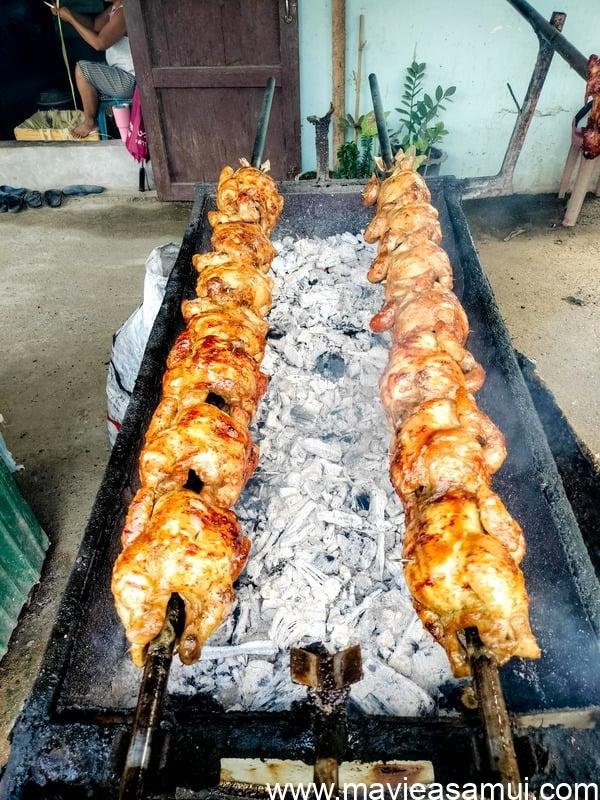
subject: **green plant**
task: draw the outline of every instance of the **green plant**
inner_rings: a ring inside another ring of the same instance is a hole
[[[448,133],[442,121],[436,121],[442,111],[446,110],[444,103],[451,102],[456,89],[454,85],[444,90],[439,84],[435,89],[434,97],[423,91],[423,85],[426,69],[426,62],[419,63],[413,60],[412,64],[407,68],[403,94],[400,107],[396,109],[400,118],[400,127],[391,134],[392,142],[395,147],[399,147],[405,150],[409,147],[415,147],[418,153],[427,153],[431,148],[442,140]]]
[[[347,142],[339,148],[337,153],[338,167],[335,173],[335,177],[347,179],[352,178],[366,178],[372,174],[374,167],[374,141],[377,135],[377,128],[374,114],[372,111],[360,116],[356,122],[350,113],[341,121],[347,128],[354,131],[354,141]],[[385,112],[387,117],[390,112]]]

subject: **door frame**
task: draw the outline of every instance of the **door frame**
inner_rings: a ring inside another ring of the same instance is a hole
[[[157,89],[165,88],[208,87],[264,88],[271,74],[276,80],[276,85],[287,98],[282,115],[287,178],[292,178],[300,169],[300,114],[299,67],[298,0],[273,0],[278,5],[281,64],[271,68],[264,65],[202,67],[152,67],[149,40],[143,8],[143,0],[128,0],[124,5],[128,32],[138,81],[156,188],[160,200],[185,201],[193,199],[195,182],[173,182],[169,170],[168,155],[163,135]],[[215,179],[223,165],[215,163]],[[199,85],[198,80],[203,78],[203,82]],[[252,145],[249,141],[248,153]]]

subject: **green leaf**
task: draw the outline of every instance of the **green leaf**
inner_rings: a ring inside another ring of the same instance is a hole
[[[451,86],[446,90],[445,95],[447,97],[451,96],[456,92],[456,88],[455,86]]]
[[[433,101],[429,94],[425,93],[423,99],[425,104],[429,109],[433,108]]]
[[[435,93],[436,101],[440,101],[443,97],[444,96],[444,92],[441,86],[439,84],[436,88]]]

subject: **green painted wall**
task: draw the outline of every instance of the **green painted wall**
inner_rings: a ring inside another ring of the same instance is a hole
[[[494,174],[499,168],[517,112],[506,85],[509,81],[519,101],[523,99],[537,54],[537,40],[529,24],[504,0],[422,0],[418,3],[407,2],[346,0],[347,14],[347,111],[354,112],[354,86],[351,79],[356,63],[359,13],[364,13],[367,45],[364,51],[361,111],[370,109],[367,75],[374,70],[378,76],[386,110],[399,105],[405,66],[411,61],[416,47],[417,59],[428,63],[427,85],[457,85],[457,93],[443,118],[450,133],[443,144],[449,155],[442,172],[463,176]],[[516,192],[552,191],[557,188],[570,140],[570,121],[583,102],[584,82],[559,56],[555,56],[515,174]],[[306,120],[306,115],[326,113],[331,97],[331,0],[299,0],[301,103],[303,168],[314,168],[314,129]],[[564,0],[560,4],[547,0],[533,0],[533,5],[548,19],[554,9],[568,13],[564,33],[584,55],[600,51],[600,0]]]

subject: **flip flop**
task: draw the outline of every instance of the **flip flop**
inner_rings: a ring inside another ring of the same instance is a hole
[[[54,190],[50,189],[45,191],[43,195],[44,200],[47,206],[53,208],[57,208],[61,206],[63,198],[62,192],[59,190]]]
[[[105,191],[104,187],[96,185],[70,185],[63,188],[62,193],[66,196],[82,196],[101,193]]]
[[[8,213],[17,213],[21,211],[24,207],[24,201],[22,196],[14,195],[6,195],[4,199],[6,203]]]
[[[28,190],[25,188],[17,188],[6,185],[0,185],[0,195],[6,195],[18,197],[23,197]]]
[[[43,204],[43,200],[41,192],[33,190],[27,192],[24,196],[24,201],[28,208],[32,209],[35,208],[40,208]]]

